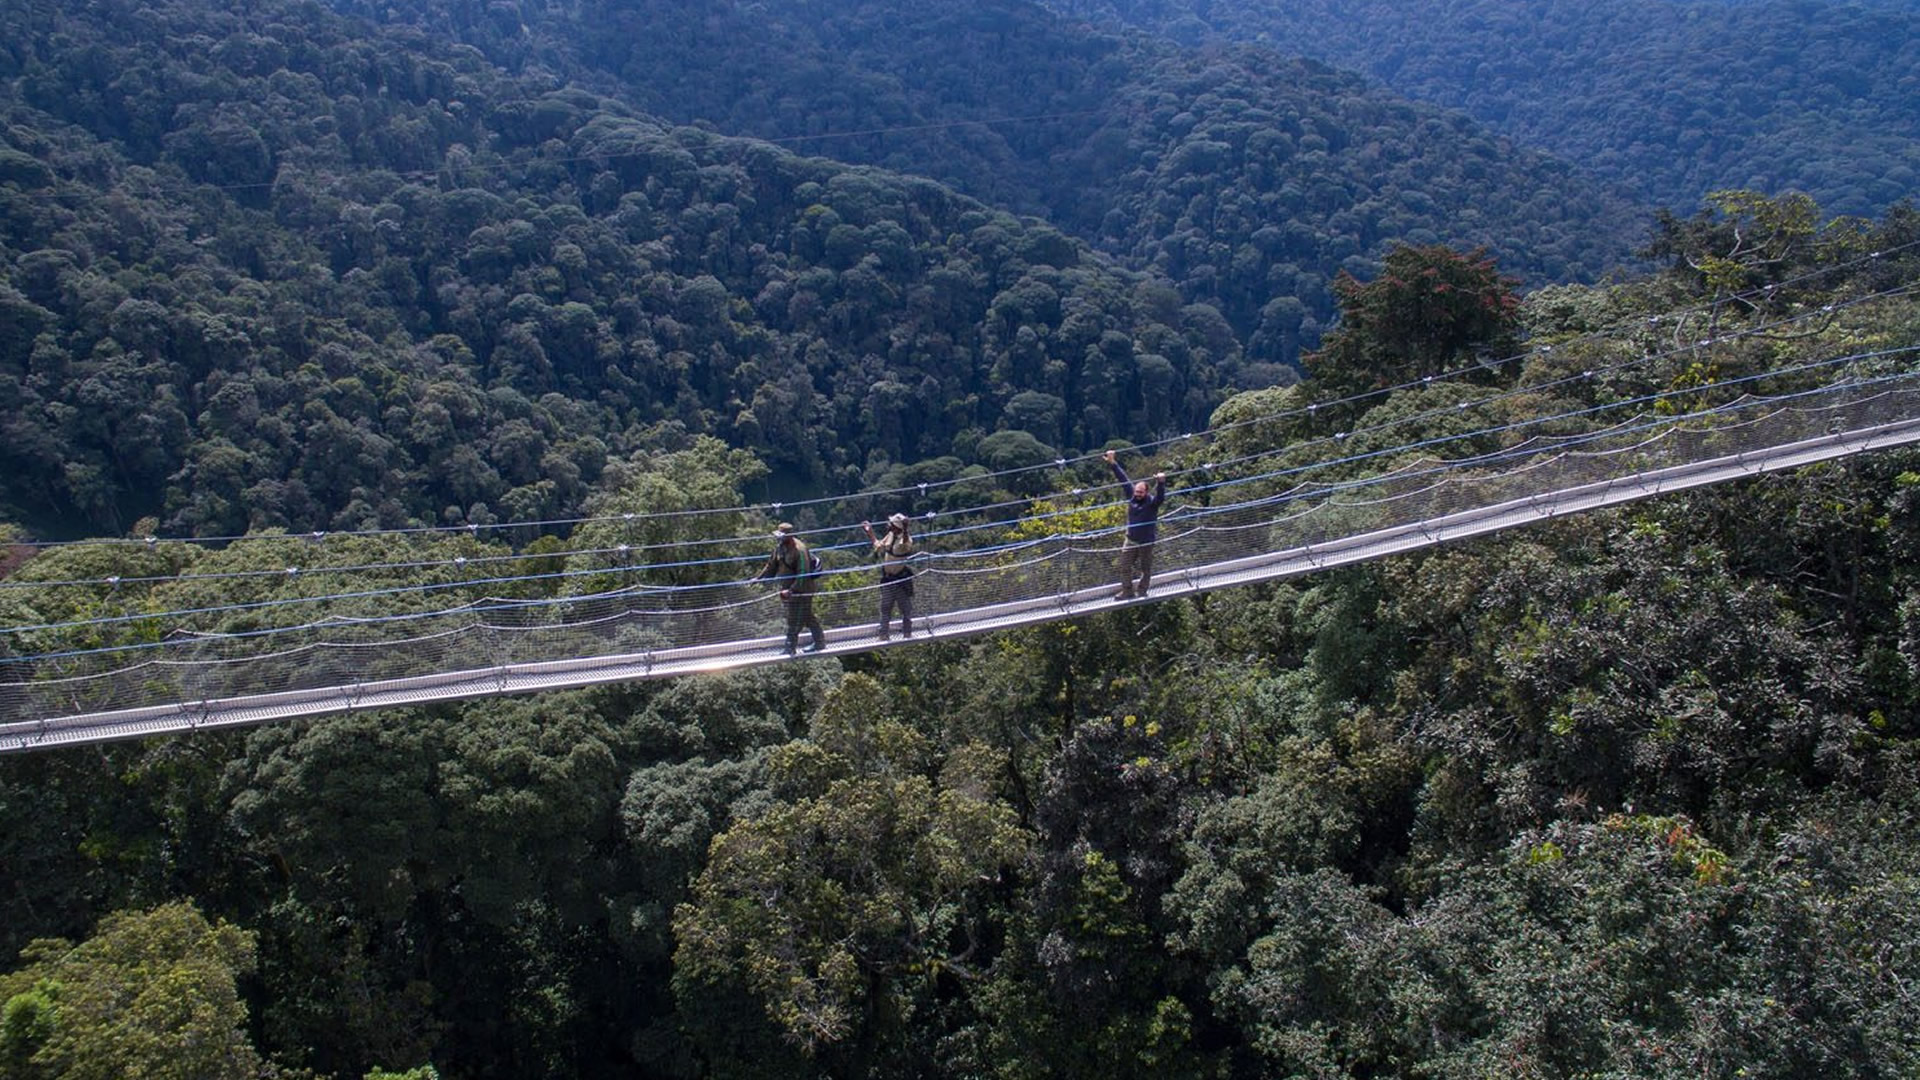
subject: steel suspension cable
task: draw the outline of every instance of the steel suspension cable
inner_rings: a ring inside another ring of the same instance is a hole
[[[316,575],[447,568],[584,556],[619,556],[681,548],[741,544],[760,538],[759,531],[749,535],[673,540],[645,544],[467,556],[436,559],[222,572],[37,581],[23,577],[0,581],[0,590],[61,587],[129,586],[138,584],[275,578],[299,574]],[[1751,327],[1539,383],[1514,386],[1473,403],[1477,405],[1535,393],[1635,367],[1703,347],[1776,331],[1805,319],[1824,317],[1835,310],[1910,292],[1916,287],[1909,283],[1757,327]],[[1222,433],[1250,425],[1314,413],[1393,392],[1428,387],[1445,380],[1486,370],[1487,364],[1477,368],[1461,369],[1327,402],[1316,402],[1238,421],[1202,433],[1174,436],[1134,447],[1139,450],[1203,438],[1216,438]],[[327,539],[403,535],[409,530],[372,530],[364,532],[256,535],[221,539],[252,545],[281,542],[321,544]],[[675,518],[692,514],[752,514],[758,507],[748,506],[583,518],[559,524],[619,523],[630,527],[638,521]],[[1030,503],[1032,496],[928,513],[921,519],[968,518]],[[1055,463],[960,478],[942,484],[977,483],[1002,477],[1089,462],[1099,455],[1089,454],[1072,459],[1057,459]],[[927,489],[930,484],[913,487],[809,499],[809,504],[841,503]],[[150,537],[72,541],[40,546],[45,548],[144,544],[151,549],[158,541]],[[689,567],[758,561],[756,555],[647,564],[652,568]],[[1321,439],[1337,439],[1429,418],[1444,410],[1434,410]],[[802,537],[844,532],[849,524],[832,524],[800,530]],[[479,526],[461,526],[431,530],[436,535],[478,534]],[[963,534],[979,525],[925,533],[927,537]],[[821,550],[855,550],[860,543],[833,544]],[[505,577],[472,579],[471,584],[513,580]],[[1525,358],[1555,347],[1545,346],[1515,356]],[[1293,452],[1301,444],[1296,444],[1267,453]],[[531,527],[534,523],[508,523],[499,527]],[[526,581],[552,575],[530,575]],[[200,538],[200,542],[212,543],[215,538]]]
[[[655,564],[626,568],[600,568],[443,583],[432,583],[158,612],[150,612],[2,628],[0,635],[69,630],[160,620],[178,620],[193,616],[220,615],[340,601],[440,592],[458,588],[506,586],[578,578],[745,561],[761,562],[763,557],[751,556],[741,559]],[[1632,399],[1453,434],[1183,489],[1186,495],[1359,463],[1387,456],[1401,456],[1440,445],[1521,430],[1529,427],[1721,389],[1729,389],[1766,379],[1867,359],[1920,351],[1920,345],[1855,354],[1677,390],[1669,390]],[[1037,523],[1090,508],[1076,507],[1021,517],[1010,522],[987,523],[964,531],[991,528],[1004,530],[1020,524]],[[694,585],[644,585],[632,587],[651,592],[699,591],[743,585],[751,578]],[[419,618],[469,609],[470,604],[454,608],[354,620],[360,623]],[[532,603],[565,604],[626,591],[548,598]],[[996,547],[982,547],[936,556],[940,558],[962,558],[1002,550]],[[1712,416],[1725,406],[1685,416],[1657,421],[1669,425],[1696,416]],[[0,657],[0,664],[40,658],[49,653],[23,657]],[[295,626],[270,628],[274,632],[311,628],[316,623],[303,623]],[[1828,390],[1867,383],[1842,383]],[[1099,504],[1095,509],[1118,505],[1117,501]],[[82,652],[112,652],[117,647]],[[1267,455],[1261,454],[1239,460],[1253,460]]]

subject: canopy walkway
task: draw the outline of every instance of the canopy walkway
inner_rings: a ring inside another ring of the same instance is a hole
[[[582,687],[788,662],[782,605],[768,584],[736,581],[689,585],[639,584],[578,595],[501,599],[382,618],[331,617],[249,634],[172,631],[139,646],[8,657],[0,667],[0,752],[14,752],[341,713]],[[1373,471],[1336,480],[1299,482],[1304,469],[1290,468],[1206,485],[1215,465],[1195,467],[1163,516],[1151,602],[1352,564],[1630,501],[1920,441],[1920,373],[1843,380],[1814,390],[1737,401],[1685,414],[1660,409],[1598,430],[1526,439],[1497,449],[1449,459],[1432,456],[1433,443],[1484,444],[1486,432],[1346,458],[1377,463]],[[826,656],[916,645],[1092,614],[1143,602],[1114,600],[1117,527],[1010,540],[1003,521],[997,543],[923,557],[917,576],[915,636],[882,641],[877,631],[874,571],[869,567],[829,574],[815,602],[827,626]],[[1045,532],[1046,514],[1022,519],[1024,533]]]

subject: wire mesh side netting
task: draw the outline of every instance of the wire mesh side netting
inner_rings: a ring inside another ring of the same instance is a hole
[[[768,582],[730,582],[708,585],[630,585],[585,595],[475,601],[457,607],[395,616],[331,619],[246,634],[215,634],[176,629],[136,649],[85,651],[9,659],[0,673],[0,750],[411,702],[443,700],[733,667],[784,658],[789,606]],[[1530,439],[1499,451],[1453,460],[1412,457],[1369,475],[1303,484],[1223,484],[1169,497],[1154,550],[1153,596],[1173,595],[1300,573],[1657,493],[1920,438],[1920,377],[1907,374],[1783,399],[1753,399],[1700,416],[1643,418],[1590,434]],[[968,550],[923,554],[913,581],[916,633],[940,638],[1044,621],[1111,605],[1122,533],[1118,527],[1052,534]],[[809,602],[833,653],[880,646],[878,572],[868,567],[824,574]]]

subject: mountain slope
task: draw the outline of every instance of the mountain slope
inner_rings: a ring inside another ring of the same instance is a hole
[[[1910,3],[1868,5],[1769,0],[1741,3],[1634,0],[1602,4],[1549,0],[1360,0],[1356,2],[1240,0],[1054,0],[1060,10],[1198,42],[1213,37],[1261,43],[1367,73],[1400,93],[1465,111],[1501,133],[1575,163],[1648,199],[1688,213],[1710,189],[1747,188],[1773,194],[1803,190],[1832,212],[1871,216],[1914,194],[1920,173],[1920,12]]]
[[[139,8],[19,9],[1,117],[8,173],[0,185],[0,299],[11,315],[0,345],[0,503],[44,529],[121,528],[150,515],[168,531],[227,532],[273,526],[299,530],[561,516],[577,511],[608,460],[711,433],[763,455],[788,487],[858,484],[863,470],[975,450],[994,431],[1019,431],[989,448],[1026,461],[1121,436],[1198,425],[1241,373],[1239,347],[1219,316],[1041,224],[1019,221],[939,185],[670,126],[537,73],[511,77],[473,52],[288,3],[259,3],[243,14],[184,0]]]
[[[427,3],[385,13],[435,34],[456,34],[501,63],[539,66],[672,118],[940,179],[1000,205],[1037,213],[1137,265],[1167,271],[1190,301],[1217,306],[1262,362],[1290,363],[1334,312],[1325,284],[1343,267],[1370,275],[1387,246],[1400,242],[1485,246],[1530,284],[1593,279],[1629,258],[1647,217],[1558,162],[1514,149],[1454,114],[1412,104],[1337,72],[1262,47],[1190,51],[1139,33],[1109,34],[1013,0],[954,6],[915,0],[658,1],[640,7],[579,0],[528,10],[511,27],[473,19],[463,3]]]

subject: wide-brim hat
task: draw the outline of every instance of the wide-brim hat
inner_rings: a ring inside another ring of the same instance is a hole
[[[909,520],[907,514],[896,512],[889,517],[889,524],[894,527],[898,528],[902,528],[907,525]]]
[[[796,530],[793,524],[786,522],[781,522],[775,528],[773,534],[774,538],[784,538],[793,534]]]

